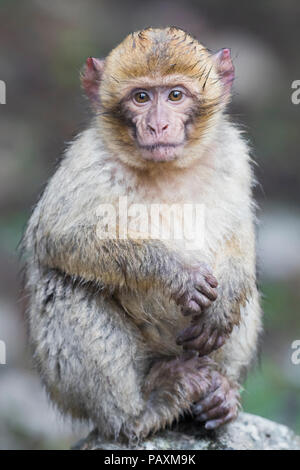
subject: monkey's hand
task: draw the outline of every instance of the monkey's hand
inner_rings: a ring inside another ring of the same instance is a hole
[[[216,279],[207,265],[203,263],[201,263],[188,269],[188,273],[187,280],[180,291],[173,294],[172,297],[181,308],[183,315],[198,314],[211,305],[212,302],[216,300],[217,296],[217,292],[216,288],[218,284]]]
[[[235,419],[241,406],[240,403],[240,397],[238,385],[230,382],[227,378],[216,371],[213,371],[212,376],[211,390],[206,397],[194,405],[192,410],[195,417],[196,421],[205,423],[205,429],[210,430],[215,429]]]
[[[218,283],[211,271],[205,264],[200,264],[189,271],[190,275],[189,280],[186,284],[184,293],[177,299],[177,303],[182,306],[182,312],[185,316],[193,314],[191,325],[179,334],[176,341],[178,345],[182,345],[185,350],[193,350],[198,351],[201,356],[207,355],[215,349],[217,349],[224,344],[226,337],[218,328],[210,326],[203,321],[202,316],[203,310],[207,309],[217,298],[217,289]]]
[[[192,324],[184,330],[180,332],[176,340],[177,344],[183,346],[183,349],[188,350],[193,350],[198,351],[200,357],[201,356],[208,355],[213,351],[220,348],[225,342],[228,335],[224,330],[213,325],[213,326],[201,321],[201,319],[198,315],[192,318]]]

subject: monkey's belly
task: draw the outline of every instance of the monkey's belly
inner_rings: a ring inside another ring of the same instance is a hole
[[[148,348],[157,354],[158,350],[162,354],[171,355],[180,353],[183,349],[176,344],[176,337],[179,332],[190,324],[190,318],[183,316],[178,306],[158,292],[153,292],[146,295],[122,294],[119,298],[122,307],[138,328]]]

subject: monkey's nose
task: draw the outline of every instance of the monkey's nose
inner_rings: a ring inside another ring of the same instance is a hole
[[[151,134],[153,134],[158,137],[162,136],[168,127],[169,125],[166,123],[155,123],[157,124],[152,123],[147,125],[148,129],[149,130]]]

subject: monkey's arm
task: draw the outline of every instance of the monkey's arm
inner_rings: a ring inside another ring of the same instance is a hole
[[[205,266],[199,265],[197,270],[191,270],[184,262],[175,251],[159,240],[107,239],[98,236],[96,220],[81,219],[67,227],[63,220],[57,220],[48,231],[44,225],[41,217],[38,227],[34,232],[37,257],[40,265],[57,269],[69,275],[88,281],[92,281],[112,291],[124,288],[145,291],[150,287],[155,286],[163,290],[180,305],[185,309],[192,305],[199,311],[205,306],[209,305],[216,297],[215,289],[216,285],[216,280]]]
[[[186,349],[198,350],[201,355],[205,355],[222,346],[232,331],[234,325],[239,325],[241,318],[241,311],[248,301],[257,296],[257,292],[255,270],[255,256],[253,228],[250,225],[239,238],[235,235],[228,241],[222,247],[216,258],[215,267],[215,273],[218,280],[218,297],[216,301],[204,311],[202,315],[193,316],[190,326],[180,333],[177,339],[178,344],[181,344]]]

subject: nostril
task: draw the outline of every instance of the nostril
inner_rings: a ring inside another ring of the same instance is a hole
[[[157,126],[153,126],[149,124],[147,124],[147,129],[152,133],[150,134],[160,135],[162,133],[167,129],[169,125],[167,124],[163,125],[157,124]]]
[[[155,134],[156,132],[156,131],[152,126],[148,124],[148,128],[150,131],[150,132]]]

